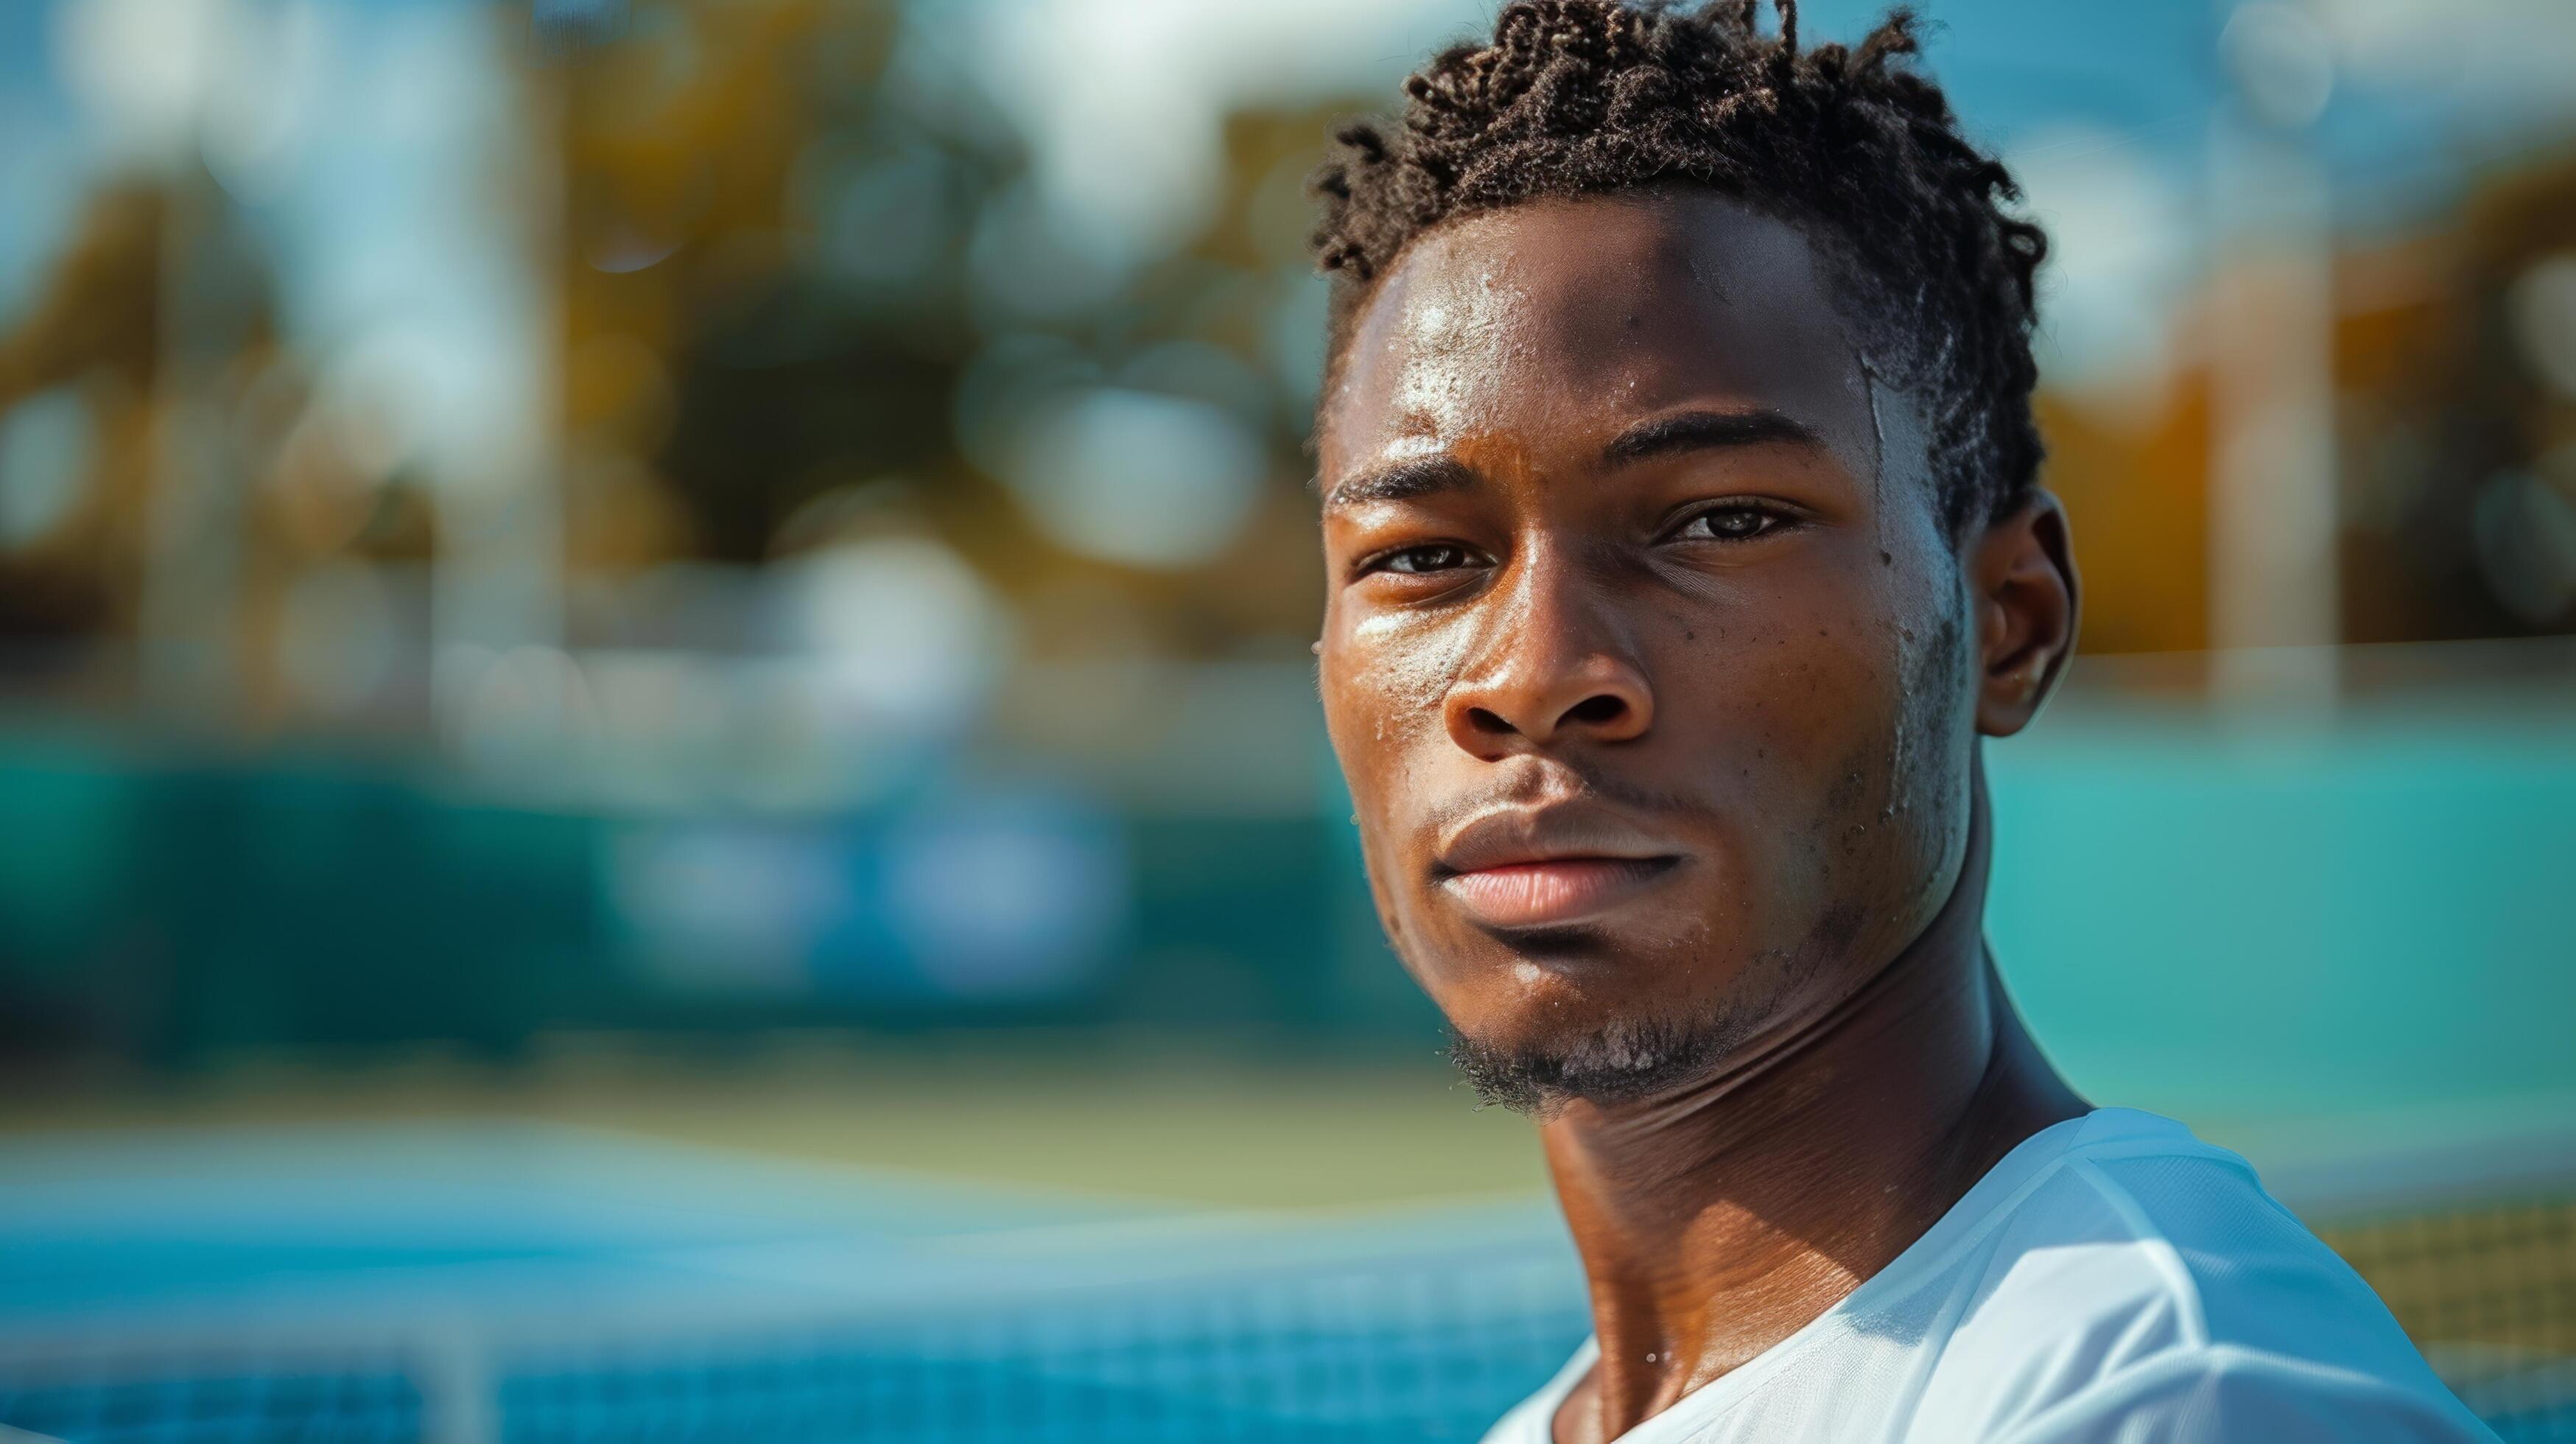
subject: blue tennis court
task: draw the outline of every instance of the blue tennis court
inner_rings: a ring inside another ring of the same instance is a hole
[[[1586,1329],[1571,1258],[1552,1216],[1541,1204],[1302,1221],[1181,1213],[776,1163],[547,1125],[286,1128],[220,1140],[157,1133],[15,1142],[6,1149],[0,1197],[0,1424],[67,1441],[774,1439],[1243,1440],[1468,1439],[1555,1366]]]

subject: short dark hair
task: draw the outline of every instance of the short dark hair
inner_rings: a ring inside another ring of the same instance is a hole
[[[1954,530],[2007,513],[2030,493],[2043,452],[2031,411],[2033,278],[2047,248],[2041,228],[2005,210],[2020,194],[2003,165],[1964,138],[1943,92],[1911,62],[1920,45],[1914,15],[1900,8],[1858,45],[1799,46],[1795,0],[1776,0],[1777,34],[1761,33],[1755,0],[1724,0],[1685,12],[1662,0],[1515,0],[1501,10],[1490,43],[1451,47],[1407,79],[1401,117],[1345,126],[1311,186],[1324,204],[1315,255],[1333,281],[1327,392],[1359,310],[1409,241],[1449,219],[1540,198],[1597,195],[1667,184],[1709,188],[1800,227],[1836,269],[1841,299],[1875,368],[1924,405],[1942,513]]]

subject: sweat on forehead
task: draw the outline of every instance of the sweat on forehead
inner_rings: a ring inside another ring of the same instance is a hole
[[[1543,447],[1552,440],[1593,444],[1638,418],[1683,405],[1778,412],[1819,437],[1855,475],[1875,474],[1881,459],[1867,371],[1837,304],[1828,270],[1798,229],[1712,192],[1654,191],[1570,200],[1543,200],[1460,218],[1417,239],[1385,274],[1355,319],[1320,419],[1319,453],[1326,480],[1360,468],[1509,436]]]

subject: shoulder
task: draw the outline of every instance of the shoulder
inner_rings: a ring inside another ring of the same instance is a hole
[[[2118,1440],[2122,1444],[2319,1439],[2417,1444],[2491,1444],[2495,1436],[2434,1380],[2410,1381],[2223,1342],[2172,1351],[2111,1374],[1990,1437],[2013,1444],[2073,1444]]]
[[[2442,1385],[2366,1283],[2265,1192],[2244,1159],[2196,1140],[2177,1123],[2111,1109],[2094,1117],[1996,1225],[1989,1250],[1959,1283],[1957,1319],[1921,1403],[1923,1417],[1978,1418],[1989,1436],[2020,1438],[2488,1438]]]

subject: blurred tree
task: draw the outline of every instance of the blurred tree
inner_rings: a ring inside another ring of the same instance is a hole
[[[1197,240],[1036,307],[996,291],[1028,280],[1010,245],[1064,244],[1033,196],[1024,144],[1004,118],[886,3],[749,0],[729,6],[639,5],[623,38],[562,70],[567,222],[563,248],[573,564],[580,571],[690,558],[750,565],[823,536],[816,518],[911,515],[1022,599],[1104,587],[1127,593],[1164,651],[1222,655],[1257,637],[1286,645],[1311,634],[1316,606],[1304,443],[1319,358],[1323,292],[1306,254],[1303,179],[1339,106],[1247,112],[1228,123],[1222,185]],[[1198,565],[1152,569],[1086,558],[1048,540],[1007,484],[1015,427],[1065,387],[1114,385],[1210,406],[1257,436],[1270,476],[1237,540]],[[837,501],[861,493],[897,500],[893,511]]]
[[[45,655],[39,644],[129,630],[135,613],[145,546],[142,524],[152,465],[147,442],[160,349],[160,300],[168,197],[160,187],[131,180],[104,188],[90,198],[66,245],[33,290],[35,304],[0,340],[0,415],[57,389],[81,401],[74,424],[95,443],[87,449],[89,465],[65,480],[76,486],[51,522],[0,555],[0,631],[14,663]],[[22,476],[0,476],[0,486],[26,486]]]
[[[819,496],[893,473],[929,481],[933,498],[972,482],[955,458],[948,403],[974,345],[958,259],[976,209],[1020,162],[990,128],[940,125],[889,93],[885,74],[900,16],[892,4],[766,0],[718,7],[670,4],[639,6],[624,38],[565,72],[567,416],[575,454],[619,454],[641,467],[643,482],[573,512],[575,561],[636,563],[679,555],[751,565],[769,557],[790,519]],[[622,545],[607,539],[649,488],[674,499],[670,522]]]

